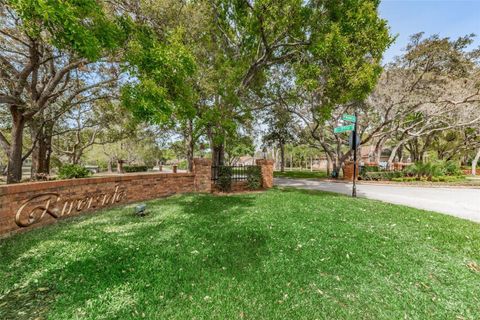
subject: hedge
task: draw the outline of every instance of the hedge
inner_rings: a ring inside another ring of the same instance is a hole
[[[127,166],[123,166],[124,171],[128,173],[141,172],[146,172],[148,171],[148,167],[143,165],[125,165]]]

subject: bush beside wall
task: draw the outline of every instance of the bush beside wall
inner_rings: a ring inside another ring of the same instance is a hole
[[[262,175],[261,168],[258,166],[251,166],[247,168],[247,173],[246,171],[247,177],[247,188],[251,190],[257,190],[261,188],[262,186]]]
[[[218,188],[223,192],[229,192],[231,191],[232,183],[232,178],[233,172],[231,167],[225,166],[222,166],[218,167],[218,180],[217,185],[218,183]]]
[[[142,172],[146,172],[148,171],[148,167],[143,165],[125,165],[127,166],[123,166],[124,171],[127,173]]]
[[[74,164],[65,164],[60,167],[58,174],[59,179],[69,179],[84,178],[88,177],[92,174],[91,171],[80,165]]]

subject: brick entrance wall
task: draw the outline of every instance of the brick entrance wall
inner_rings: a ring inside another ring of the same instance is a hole
[[[117,205],[163,197],[178,193],[194,192],[195,173],[145,173],[143,174],[129,174],[104,177],[27,183],[12,185],[0,186],[0,236],[7,234],[24,231],[40,226],[53,223],[59,219]]]
[[[78,179],[25,183],[0,186],[0,238],[10,234],[26,231],[36,227],[54,223],[60,219],[118,205],[154,199],[180,193],[199,192],[208,193],[212,192],[211,173],[211,159],[194,159],[194,166],[193,173],[137,173]],[[273,161],[267,160],[258,160],[257,164],[261,166],[263,178],[262,184],[264,188],[270,188],[273,184]]]
[[[153,199],[180,193],[197,192],[211,192],[211,161],[207,159],[194,159],[194,173],[145,173],[125,174],[103,177],[26,183],[0,186],[0,237],[15,233],[29,230],[33,228],[53,223],[60,219],[117,205]]]

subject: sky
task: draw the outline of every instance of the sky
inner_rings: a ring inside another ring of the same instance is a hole
[[[409,35],[423,31],[426,36],[434,34],[438,34],[442,37],[456,38],[468,34],[473,33],[477,35],[476,39],[472,47],[480,47],[480,0],[382,0],[379,11],[382,18],[388,20],[392,35],[397,35],[397,39],[386,52],[384,56],[384,62],[390,62],[395,56],[400,55],[409,41]]]

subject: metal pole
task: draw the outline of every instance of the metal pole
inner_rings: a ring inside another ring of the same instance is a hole
[[[352,146],[354,154],[354,159],[353,178],[352,197],[357,197],[356,179],[357,171],[357,134],[358,124],[357,126],[358,121],[358,117],[357,110],[355,110],[355,119],[353,135],[352,140]]]

